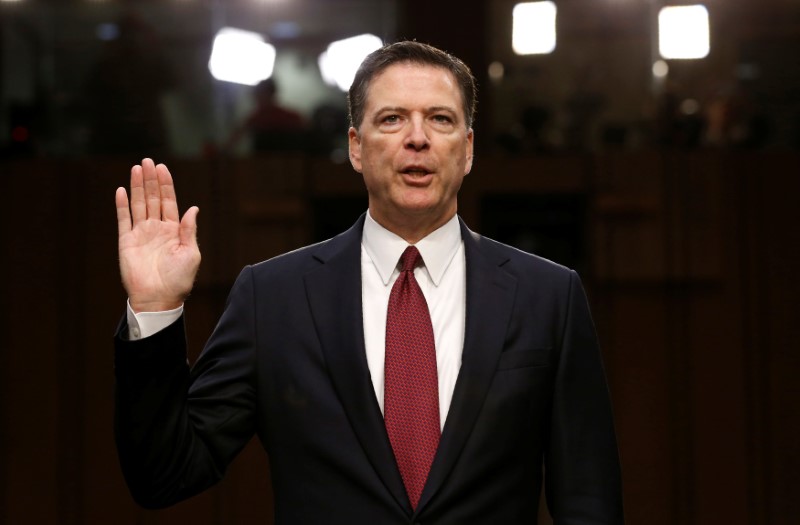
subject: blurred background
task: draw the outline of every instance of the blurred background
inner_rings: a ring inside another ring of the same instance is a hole
[[[114,190],[128,181],[130,167],[147,155],[167,164],[175,176],[181,207],[198,204],[203,265],[187,309],[192,360],[213,328],[240,267],[339,233],[367,209],[364,186],[347,161],[345,91],[363,54],[383,42],[414,38],[450,51],[471,65],[479,84],[475,166],[461,190],[459,212],[474,230],[577,269],[585,281],[604,355],[618,426],[628,524],[800,524],[800,381],[797,266],[800,236],[795,214],[800,181],[800,0],[557,0],[548,3],[511,0],[0,0],[0,226],[3,272],[0,285],[0,524],[271,524],[272,501],[267,460],[256,441],[245,449],[219,486],[174,508],[156,512],[140,510],[131,500],[118,467],[113,440],[113,333],[126,301],[117,272]]]

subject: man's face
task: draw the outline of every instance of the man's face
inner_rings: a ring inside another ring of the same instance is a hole
[[[457,193],[464,177],[471,170],[473,149],[473,131],[466,128],[460,89],[453,75],[443,68],[409,63],[399,63],[388,67],[372,80],[368,89],[363,120],[359,130],[349,128],[350,159],[355,170],[363,174],[369,197],[370,214],[382,225],[397,232],[402,231],[410,225],[430,227],[426,233],[446,222],[456,211]]]

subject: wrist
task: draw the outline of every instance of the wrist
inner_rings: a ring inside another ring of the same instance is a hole
[[[183,306],[184,302],[181,300],[169,300],[143,301],[129,296],[129,304],[132,311],[136,314],[148,312],[163,312],[177,309]]]

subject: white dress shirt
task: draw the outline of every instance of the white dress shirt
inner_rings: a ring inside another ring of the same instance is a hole
[[[416,268],[414,274],[428,305],[431,316],[436,353],[439,393],[440,425],[444,426],[461,364],[464,336],[466,301],[466,268],[463,243],[458,219],[455,215],[450,221],[418,242],[416,246],[425,264]],[[382,227],[367,213],[362,236],[361,264],[363,321],[367,361],[376,397],[382,412],[384,404],[384,371],[387,306],[392,287],[399,274],[399,260],[408,243],[400,237]]]
[[[425,298],[431,315],[437,359],[440,415],[440,424],[443,429],[461,364],[465,325],[466,299],[466,267],[463,242],[457,216],[415,244],[425,264],[416,268],[414,274]],[[362,237],[361,258],[363,321],[367,361],[377,401],[383,412],[385,341],[387,306],[392,287],[399,274],[398,262],[408,243],[400,237],[379,225],[367,211]],[[127,315],[130,339],[139,339],[155,334],[177,320],[183,312],[183,307],[163,312],[146,312],[134,313],[128,302]]]

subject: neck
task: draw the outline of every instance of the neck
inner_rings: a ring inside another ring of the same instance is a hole
[[[376,215],[372,209],[370,209],[370,214],[374,220],[384,228],[405,240],[409,244],[413,245],[444,225],[455,215],[456,211],[433,220],[427,217],[416,217],[405,214],[401,217],[401,220],[391,220],[384,216]]]

